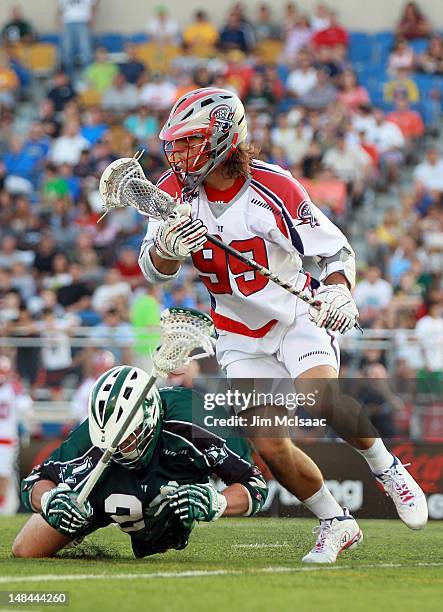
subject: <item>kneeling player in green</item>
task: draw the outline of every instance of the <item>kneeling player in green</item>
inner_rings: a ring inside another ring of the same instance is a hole
[[[27,509],[35,512],[16,537],[12,551],[15,557],[50,557],[69,543],[113,522],[130,536],[135,557],[142,557],[172,549],[185,549],[196,521],[213,521],[222,516],[250,516],[259,511],[267,497],[267,486],[259,470],[252,462],[247,444],[239,438],[228,441],[194,424],[191,417],[193,403],[201,401],[191,390],[182,388],[152,389],[139,409],[121,444],[84,505],[76,503],[77,497],[102,453],[121,426],[149,379],[148,374],[136,367],[118,366],[104,373],[96,382],[89,399],[89,417],[40,465],[22,482],[22,498]],[[228,487],[220,494],[209,482],[210,474],[217,474]]]

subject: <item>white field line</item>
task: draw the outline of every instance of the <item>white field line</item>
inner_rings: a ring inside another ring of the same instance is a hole
[[[280,542],[272,543],[261,543],[257,542],[255,543],[233,544],[230,548],[239,549],[265,549],[272,548],[270,549],[279,548],[284,548],[289,547],[289,543],[285,542],[279,543]]]
[[[385,564],[343,565],[316,565],[301,567],[269,567],[246,570],[231,570],[227,569],[213,570],[204,570],[173,572],[136,573],[118,574],[112,574],[108,573],[91,575],[92,574],[48,574],[8,577],[4,576],[0,577],[0,584],[47,582],[110,580],[129,580],[171,578],[187,578],[241,575],[245,576],[257,574],[277,574],[307,572],[324,571],[359,570],[364,569],[397,568],[438,567],[443,567],[443,563],[429,563],[403,564],[387,563]]]

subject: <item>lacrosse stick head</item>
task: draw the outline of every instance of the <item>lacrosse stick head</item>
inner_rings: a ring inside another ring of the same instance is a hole
[[[169,195],[155,187],[151,182],[147,180],[138,159],[139,153],[133,158],[121,158],[113,162],[106,168],[101,177],[99,189],[103,204],[104,214],[108,213],[111,209],[131,206],[137,209],[140,213],[159,220],[166,219],[172,212],[176,204],[175,200]]]
[[[171,372],[189,363],[193,359],[214,355],[214,326],[211,317],[199,311],[190,308],[174,307],[163,311],[161,315],[161,345],[153,357],[154,369],[157,376],[165,377]],[[204,349],[202,354],[191,357],[191,352],[198,348]]]

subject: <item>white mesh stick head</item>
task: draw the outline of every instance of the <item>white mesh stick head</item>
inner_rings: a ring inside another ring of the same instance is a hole
[[[174,199],[147,180],[137,157],[131,158],[121,158],[111,163],[102,174],[99,188],[105,214],[114,208],[132,206],[143,214],[155,219],[166,219],[172,212],[176,204]]]
[[[182,308],[169,308],[161,313],[161,328],[162,342],[160,347],[153,357],[154,369],[157,376],[166,377],[168,373],[182,367],[197,357],[214,355],[214,328],[212,320],[209,316],[194,309]],[[202,348],[204,353],[190,358],[190,352],[198,348]]]

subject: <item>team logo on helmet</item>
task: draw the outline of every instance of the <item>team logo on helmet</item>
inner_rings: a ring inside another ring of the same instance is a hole
[[[215,118],[217,131],[222,132],[227,132],[231,128],[233,124],[233,120],[234,112],[227,104],[223,104],[216,107],[211,111],[210,115],[210,119]]]
[[[309,224],[313,228],[319,225],[318,221],[314,215],[312,208],[310,204],[306,199],[297,207],[297,213],[296,220],[298,220],[297,226],[301,225],[305,225]]]

